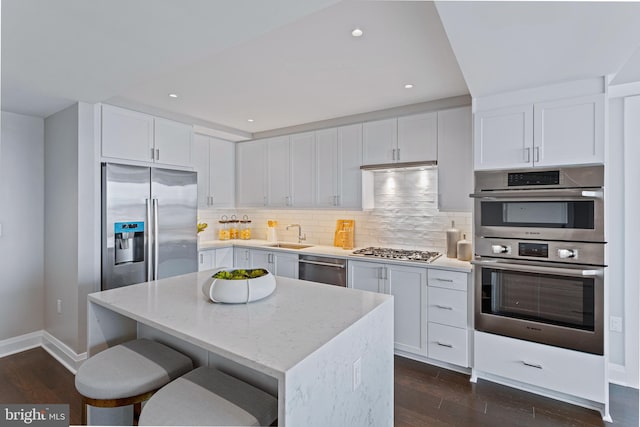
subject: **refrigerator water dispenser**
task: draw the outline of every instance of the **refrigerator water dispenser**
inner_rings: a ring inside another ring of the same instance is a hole
[[[115,244],[115,265],[121,264],[144,261],[144,222],[117,222],[114,224]]]

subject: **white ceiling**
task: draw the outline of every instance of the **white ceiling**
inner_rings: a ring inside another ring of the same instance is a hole
[[[115,103],[170,117],[189,118],[195,123],[229,131],[236,129],[251,133],[465,94],[478,96],[563,81],[618,73],[614,84],[640,80],[640,3],[526,2],[436,2],[370,1],[304,0],[2,0],[2,110],[45,117],[77,101]],[[357,40],[349,32],[358,25],[366,34]],[[170,91],[181,95],[177,100],[167,98]],[[411,91],[403,88],[405,82],[416,85]]]
[[[477,97],[518,89],[534,87],[552,83],[614,74],[621,70],[633,53],[640,45],[640,2],[448,2],[436,2],[439,14],[472,96]],[[631,74],[635,74],[635,80],[640,80],[640,69],[636,68]]]

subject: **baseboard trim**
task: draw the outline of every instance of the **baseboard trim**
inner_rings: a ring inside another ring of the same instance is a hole
[[[0,341],[0,358],[35,348],[42,345],[42,335],[43,331],[37,331],[14,337]]]
[[[638,388],[638,384],[630,378],[626,368],[624,365],[613,363],[610,362],[608,365],[609,383],[611,383],[626,387]]]
[[[43,331],[42,347],[71,372],[75,375],[80,366],[87,357],[87,353],[86,352],[79,354],[64,343],[46,331]]]
[[[0,358],[35,348],[41,347],[59,362],[73,374],[75,375],[79,367],[87,357],[86,352],[79,354],[74,351],[64,343],[46,331],[41,330],[11,338],[0,341]]]

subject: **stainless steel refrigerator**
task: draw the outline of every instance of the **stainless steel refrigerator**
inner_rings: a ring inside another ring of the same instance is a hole
[[[197,176],[195,172],[102,163],[102,290],[110,289],[197,271]]]

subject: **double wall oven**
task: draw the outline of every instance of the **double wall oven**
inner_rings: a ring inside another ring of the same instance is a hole
[[[482,331],[602,355],[604,348],[604,194],[604,166],[589,166],[536,171],[526,170],[476,171],[475,210],[475,306],[475,329]]]

